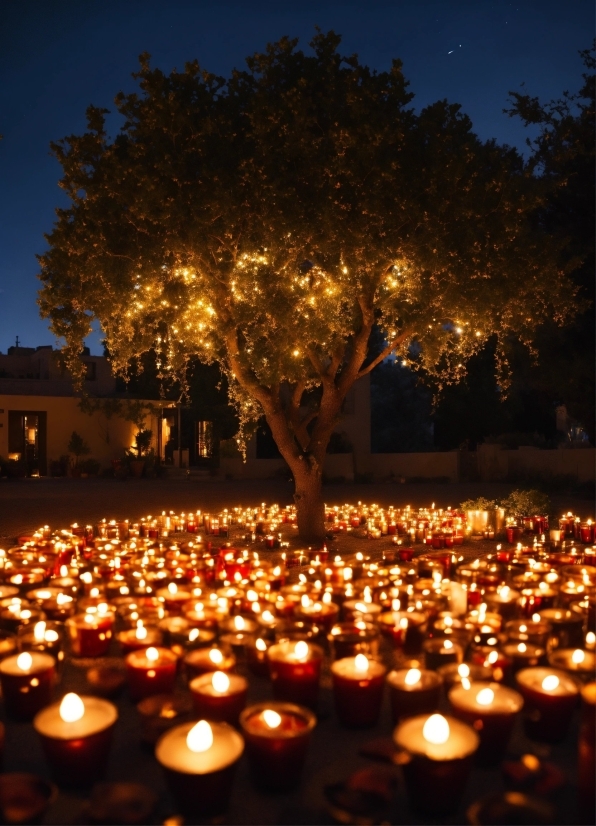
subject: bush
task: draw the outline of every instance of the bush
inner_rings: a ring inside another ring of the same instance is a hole
[[[466,500],[460,504],[460,509],[465,512],[470,511],[486,511],[494,509],[497,507],[497,502],[493,500],[490,500],[484,497],[478,497],[478,498]]]
[[[543,514],[550,514],[552,510],[552,504],[549,496],[541,491],[534,489],[523,490],[517,489],[510,493],[508,497],[501,501],[500,505],[504,508],[509,515],[516,516],[531,516]]]
[[[80,434],[75,431],[73,431],[67,447],[68,452],[74,456],[75,460],[74,464],[77,465],[80,457],[85,455],[89,455],[91,451],[90,447]]]

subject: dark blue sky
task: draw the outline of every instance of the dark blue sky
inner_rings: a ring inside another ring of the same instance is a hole
[[[0,7],[0,131],[5,137],[0,143],[0,351],[5,352],[18,335],[23,345],[54,343],[46,323],[39,318],[35,301],[38,287],[36,254],[44,249],[43,233],[51,229],[55,207],[65,201],[57,185],[61,169],[49,155],[49,141],[84,130],[84,112],[89,103],[110,108],[116,91],[133,88],[130,73],[136,69],[138,53],[150,51],[153,64],[167,71],[195,57],[208,70],[224,75],[244,61],[244,57],[285,34],[298,37],[305,48],[316,25],[342,33],[344,53],[358,53],[362,61],[383,71],[394,57],[402,58],[417,108],[442,97],[461,103],[481,138],[494,138],[523,148],[525,135],[522,125],[502,114],[508,91],[525,83],[525,90],[548,99],[579,87],[582,66],[577,50],[588,48],[595,33],[593,0],[370,0],[216,0],[2,0]],[[100,352],[99,335],[88,342],[94,352]]]

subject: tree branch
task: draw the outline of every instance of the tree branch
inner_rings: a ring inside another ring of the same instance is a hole
[[[381,352],[370,364],[360,370],[357,375],[358,379],[369,373],[380,363],[399,347],[410,334],[409,332],[404,332]]]

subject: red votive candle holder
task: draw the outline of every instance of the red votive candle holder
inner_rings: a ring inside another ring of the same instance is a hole
[[[266,702],[251,706],[243,711],[240,717],[240,724],[245,740],[251,775],[254,783],[260,788],[278,791],[287,791],[298,784],[306,757],[312,731],[316,724],[316,716],[308,709],[294,704],[277,702]]]
[[[112,703],[96,697],[86,696],[81,697],[72,693],[66,695],[61,702],[54,703],[41,710],[35,717],[33,724],[40,738],[52,776],[60,786],[86,786],[96,782],[103,774],[107,764],[114,726],[118,715],[116,708]]]
[[[150,647],[150,648],[131,652],[126,658],[127,677],[131,699],[136,702],[146,697],[157,694],[164,694],[172,692],[176,681],[177,657],[173,652],[165,648]]]
[[[448,697],[457,717],[470,725],[478,733],[480,742],[476,755],[479,762],[484,765],[494,765],[500,761],[506,751],[517,715],[521,711],[523,704],[523,697],[516,691],[493,682],[472,682],[466,681],[452,688]]]
[[[347,657],[334,661],[331,666],[335,707],[339,719],[342,724],[349,727],[363,727],[375,725],[378,719],[382,702],[386,669],[384,665],[376,660],[367,658],[363,653],[352,657]]]
[[[312,707],[316,705],[318,696],[321,666],[323,657],[323,651],[319,646],[299,640],[295,642],[289,641],[276,643],[268,649],[269,666],[274,695],[277,699]]]
[[[189,684],[195,710],[200,718],[237,725],[240,714],[246,705],[248,685],[247,680],[242,676],[221,671],[196,676]]]
[[[438,709],[441,695],[442,677],[435,671],[412,668],[391,671],[387,676],[392,716],[394,726],[401,719],[423,714],[429,714]]]
[[[579,689],[574,680],[564,672],[549,667],[535,667],[519,671],[516,676],[517,685],[524,699],[524,724],[527,736],[531,739],[552,743],[561,742],[566,736],[572,716],[578,701]]]
[[[114,616],[111,612],[99,613],[89,613],[78,614],[66,620],[66,627],[69,635],[72,651],[75,656],[84,658],[105,656],[107,654],[113,632]]]
[[[226,810],[231,793],[236,766],[244,750],[244,740],[234,728],[225,723],[210,723],[202,720],[197,723],[190,722],[174,727],[163,734],[156,746],[155,755],[163,770],[169,787],[183,814],[192,822],[221,816]]]
[[[439,816],[455,813],[461,800],[470,771],[473,757],[479,745],[478,735],[471,727],[453,717],[444,717],[439,714],[415,716],[404,720],[394,732],[394,740],[397,746],[407,752],[409,759],[402,767],[408,796],[413,809],[423,814]]]
[[[424,658],[427,669],[432,670],[436,670],[442,666],[452,663],[461,663],[463,660],[463,648],[457,643],[447,638],[435,638],[424,641],[423,646]]]
[[[327,637],[332,649],[334,659],[341,659],[345,657],[352,657],[360,653],[375,657],[379,649],[379,632],[376,625],[362,621],[341,623],[333,626]]]
[[[55,679],[55,659],[48,654],[39,652],[22,652],[21,654],[8,657],[0,662],[0,681],[6,714],[11,717],[23,720],[31,720],[42,708],[50,703],[52,691]]]

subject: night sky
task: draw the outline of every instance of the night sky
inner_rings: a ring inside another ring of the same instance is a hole
[[[311,2],[307,0],[216,0],[2,0],[0,7],[0,131],[5,137],[0,143],[0,352],[14,343],[16,334],[24,346],[55,343],[46,323],[39,318],[35,301],[38,287],[36,254],[44,250],[43,233],[51,229],[55,207],[66,203],[57,185],[61,168],[49,154],[49,142],[85,129],[84,112],[89,103],[110,108],[116,91],[134,88],[131,76],[141,52],[150,51],[153,64],[167,72],[193,58],[213,73],[226,75],[233,66],[242,66],[245,57],[284,35],[298,37],[305,49],[316,27],[341,33],[344,54],[358,53],[362,62],[383,71],[394,57],[401,57],[417,109],[442,97],[461,104],[481,138],[492,138],[524,148],[525,132],[520,123],[502,114],[508,91],[521,88],[546,99],[579,89],[582,66],[577,50],[588,48],[594,35],[594,0],[521,0],[512,3],[499,0],[334,0]],[[99,334],[87,342],[95,353],[101,352]]]

